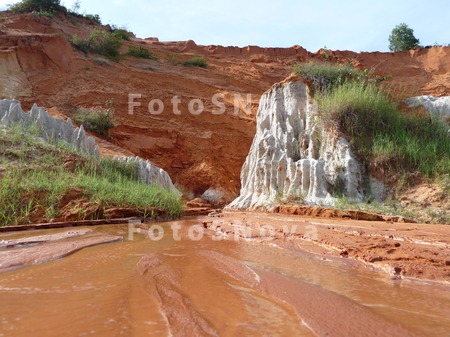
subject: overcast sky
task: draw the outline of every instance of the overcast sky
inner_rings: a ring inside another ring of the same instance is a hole
[[[305,1],[283,0],[278,1],[270,0],[213,0],[207,1],[191,0],[81,0],[81,10],[91,14],[99,14],[103,22],[126,27],[140,37],[158,37],[161,41],[186,40],[192,39],[198,44],[205,45],[214,44],[238,46],[257,45],[267,47],[289,47],[297,44],[313,52],[323,47],[335,50],[370,51],[388,51],[388,37],[392,29],[398,24],[404,22],[411,27],[422,45],[450,44],[450,3],[446,0],[374,0],[370,1],[356,0],[309,0]],[[61,0],[66,7],[71,8],[75,0]],[[16,2],[13,0],[0,0],[0,7],[4,5]]]

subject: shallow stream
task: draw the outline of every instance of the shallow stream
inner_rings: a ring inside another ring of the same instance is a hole
[[[213,241],[209,235],[198,241],[188,240],[187,229],[199,223],[195,220],[187,220],[176,223],[182,226],[180,242],[174,239],[170,223],[162,223],[165,233],[160,241],[151,240],[146,232],[129,234],[129,224],[92,227],[94,232],[123,236],[123,241],[83,249],[58,260],[22,268],[0,274],[0,336],[233,336],[313,336],[317,335],[346,336],[356,332],[361,336],[392,336],[396,335],[445,336],[450,330],[450,292],[446,288],[434,285],[389,279],[382,273],[358,268],[351,263],[339,262],[315,255],[250,241]],[[48,230],[44,233],[56,233],[62,230]]]

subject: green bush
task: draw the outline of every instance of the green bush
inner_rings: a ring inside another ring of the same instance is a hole
[[[325,121],[329,122],[344,134],[351,137],[351,144],[361,161],[369,167],[380,168],[389,173],[413,172],[420,172],[426,176],[432,177],[450,172],[450,141],[448,135],[448,125],[440,118],[436,116],[406,115],[401,113],[396,104],[373,83],[367,83],[363,81],[348,81],[343,84],[318,95],[319,110]]]
[[[90,14],[84,13],[80,15],[82,16],[82,17],[89,20],[94,22],[100,25],[102,24],[101,19],[99,15],[100,14]]]
[[[87,54],[90,50],[90,42],[89,38],[87,39],[82,39],[80,38],[76,35],[70,37],[70,41],[73,46]]]
[[[85,129],[93,132],[103,137],[108,137],[108,130],[115,126],[112,122],[112,109],[94,108],[88,109],[77,109],[73,114],[73,119],[77,124],[82,125]]]
[[[75,16],[79,18],[84,18],[94,22],[98,24],[101,24],[101,19],[99,15],[98,14],[94,14],[80,13],[80,9],[81,5],[79,0],[78,0],[72,5],[74,6],[70,9],[68,11],[69,14]]]
[[[16,4],[10,5],[10,9],[14,11],[23,12],[49,13],[47,14],[51,15],[59,11],[63,8],[60,3],[60,0],[23,0]]]
[[[101,55],[105,56],[112,60],[116,62],[120,60],[120,53],[121,41],[117,37],[110,33],[106,31],[99,29],[94,29],[90,34],[87,39],[81,39],[77,36],[72,36],[70,40],[73,45],[77,48],[81,50],[86,53],[91,52],[97,53]]]
[[[205,58],[201,57],[192,57],[192,58],[181,63],[185,66],[194,66],[198,67],[207,68],[207,61]]]
[[[114,61],[118,61],[120,55],[120,51],[121,43],[119,39],[110,33],[99,29],[94,29],[91,33],[89,37],[90,42],[89,45],[91,50],[99,54],[107,57]]]
[[[123,40],[129,41],[133,35],[132,34],[131,32],[130,32],[126,29],[122,27],[123,28],[116,27],[118,26],[113,25],[112,28],[112,34],[116,37]]]
[[[419,47],[419,41],[414,35],[412,29],[408,27],[405,23],[401,23],[394,28],[391,33],[389,37],[389,49],[394,52],[414,49]]]
[[[141,47],[138,47],[130,46],[128,51],[126,54],[126,55],[134,57],[143,58],[148,59],[157,60],[157,57],[151,53],[148,49],[140,46]]]
[[[74,16],[79,18],[83,18],[91,21],[97,24],[101,25],[101,19],[99,15],[97,14],[78,13],[76,13],[69,11],[70,14]],[[73,24],[72,20],[71,23]],[[75,23],[74,25],[76,25]]]
[[[297,76],[305,79],[311,81],[314,86],[315,90],[324,91],[329,89],[334,86],[344,84],[347,80],[363,78],[367,77],[369,71],[361,72],[358,71],[350,65],[344,64],[339,65],[337,64],[317,62],[310,62],[306,63],[299,63],[294,66],[294,71]]]

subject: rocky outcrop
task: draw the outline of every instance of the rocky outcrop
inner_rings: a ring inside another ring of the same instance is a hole
[[[157,185],[169,190],[178,195],[181,196],[182,194],[174,185],[168,173],[164,170],[139,157],[128,157],[124,158],[119,158],[128,162],[135,162],[137,165],[139,174],[139,178],[141,182],[151,185]]]
[[[316,107],[309,94],[309,87],[302,82],[296,81],[279,84],[273,87],[262,96],[257,116],[257,129],[252,146],[241,171],[241,180],[242,186],[240,194],[228,207],[242,209],[251,209],[269,205],[280,199],[294,197],[310,204],[333,204],[335,195],[345,195],[350,199],[360,202],[363,198],[363,168],[356,159],[347,141],[322,125]]]
[[[100,158],[99,149],[94,138],[90,136],[87,136],[83,126],[74,128],[70,117],[65,121],[61,118],[51,117],[45,109],[34,104],[32,108],[28,113],[23,111],[20,104],[17,100],[0,100],[0,124],[4,127],[9,127],[16,123],[25,127],[34,127],[39,136],[48,141],[62,141],[73,147],[81,153],[97,160]],[[151,185],[157,185],[167,189],[179,195],[182,195],[174,186],[170,177],[167,172],[162,169],[139,157],[119,158],[128,162],[135,162],[137,166],[140,180],[144,183]]]
[[[422,107],[426,110],[431,114],[440,114],[449,118],[450,118],[450,96],[440,97],[435,97],[428,95],[422,95],[424,96],[419,96],[408,98],[405,102],[408,106],[413,107]]]
[[[99,158],[99,149],[93,137],[87,137],[86,133],[82,125],[75,129],[70,118],[65,121],[61,118],[55,118],[49,115],[45,109],[34,104],[30,112],[24,112],[20,104],[17,100],[2,100],[0,103],[0,121],[6,128],[15,123],[30,127],[37,125],[36,132],[46,140],[60,140],[74,147],[83,154],[91,156],[97,159]]]

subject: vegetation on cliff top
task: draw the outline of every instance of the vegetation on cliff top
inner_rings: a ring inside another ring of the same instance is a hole
[[[126,36],[121,33],[117,33],[118,31],[109,32],[101,29],[93,29],[87,38],[82,39],[75,35],[70,38],[71,44],[86,54],[90,52],[99,54],[105,56],[111,60],[117,62],[120,60],[121,56],[120,49],[122,45],[122,40],[126,40]],[[141,46],[137,47],[130,45],[128,51],[123,55],[147,59],[156,60],[159,59],[146,48]]]
[[[22,1],[12,5],[10,7],[11,10],[21,12],[27,12],[46,13],[53,14],[63,9],[63,7],[60,0],[22,0]]]
[[[41,16],[48,18],[52,18],[56,13],[61,12],[66,12],[70,15],[80,18],[84,18],[94,22],[101,25],[101,20],[99,14],[94,14],[80,13],[80,1],[76,1],[72,9],[68,10],[62,5],[60,0],[23,0],[15,4],[9,6],[10,9],[14,11],[23,13],[28,12],[35,13]]]
[[[413,29],[409,28],[405,23],[401,23],[394,28],[391,33],[389,37],[389,49],[394,52],[415,49],[420,47],[420,42],[414,35]]]
[[[86,214],[86,204],[78,208],[77,219],[103,218],[105,210],[109,208],[136,208],[141,210],[143,216],[151,217],[159,211],[172,217],[178,217],[183,207],[179,197],[171,192],[158,186],[150,186],[139,182],[136,165],[109,158],[103,158],[98,162],[91,158],[86,158],[64,144],[58,143],[53,144],[45,142],[36,136],[36,132],[31,129],[24,130],[22,126],[17,125],[7,130],[0,129],[0,157],[2,158],[0,174],[0,226],[28,223],[40,208],[45,213],[41,215],[45,220],[57,219],[61,216],[62,198],[73,189],[81,189],[83,194],[80,200],[95,206],[97,211],[90,214]]]
[[[345,135],[351,137],[351,143],[355,151],[363,163],[375,170],[379,169],[393,176],[403,172],[411,174],[419,172],[428,177],[434,177],[450,172],[450,140],[448,136],[448,126],[441,116],[414,113],[404,114],[400,112],[396,103],[379,88],[375,84],[358,81],[348,81],[330,91],[324,92],[318,95],[319,108],[323,116]]]
[[[351,145],[362,162],[369,168],[384,172],[389,180],[400,175],[415,175],[419,173],[427,177],[435,177],[450,172],[450,143],[447,130],[448,126],[440,116],[421,115],[416,113],[404,114],[399,110],[398,105],[383,89],[375,84],[389,77],[372,77],[369,71],[359,71],[348,65],[342,65],[326,63],[308,63],[295,66],[294,70],[298,76],[312,81],[318,88],[315,97],[318,102],[320,112],[324,122],[333,126],[345,135],[351,138]]]
[[[299,63],[294,66],[294,71],[297,76],[312,82],[315,91],[325,91],[335,86],[340,85],[351,79],[358,79],[364,75],[348,64],[344,64],[338,65],[326,62],[322,63],[318,62],[308,62],[306,63]]]

